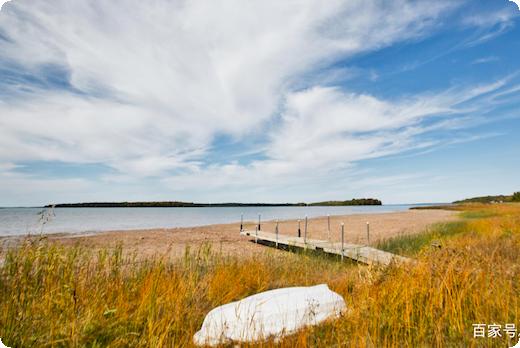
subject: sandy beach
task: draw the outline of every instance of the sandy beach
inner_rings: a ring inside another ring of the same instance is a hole
[[[213,250],[219,250],[226,254],[241,255],[248,255],[259,252],[263,252],[268,248],[252,243],[247,238],[239,236],[240,223],[232,223],[185,228],[112,231],[93,234],[56,234],[47,236],[49,241],[65,245],[72,245],[76,244],[95,249],[112,248],[119,244],[123,245],[125,253],[135,252],[139,258],[154,256],[179,257],[184,254],[186,247],[196,250],[204,244],[210,244]],[[340,216],[330,216],[331,227],[330,240],[340,241],[340,223],[345,222],[345,238],[347,242],[366,244],[366,223],[370,222],[370,243],[375,244],[380,240],[403,234],[414,234],[425,230],[431,224],[456,220],[456,213],[451,211],[437,210],[408,210],[410,211],[375,214],[360,214]],[[325,239],[329,237],[327,225],[327,217],[308,219],[308,238]],[[297,235],[298,220],[279,221],[279,230],[280,234]],[[262,229],[266,231],[274,231],[275,221],[262,222]],[[255,230],[255,221],[246,221],[243,228]],[[17,243],[12,238],[3,238],[3,245]],[[303,234],[304,224],[302,220],[301,226]]]

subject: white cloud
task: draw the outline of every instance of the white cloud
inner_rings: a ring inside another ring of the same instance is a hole
[[[513,20],[519,15],[516,12],[507,7],[505,7],[497,10],[491,11],[485,14],[481,13],[466,15],[463,20],[463,24],[474,27],[480,27],[487,28],[492,27],[498,24],[511,25]]]
[[[131,185],[132,180],[148,176],[159,177],[162,184],[173,192],[224,190],[238,200],[248,201],[251,191],[269,200],[269,192],[326,182],[357,161],[432,145],[427,140],[418,141],[416,136],[428,130],[420,122],[427,118],[462,114],[472,107],[463,104],[501,87],[503,83],[474,89],[452,90],[391,100],[320,85],[319,71],[339,58],[345,59],[401,41],[421,38],[435,28],[436,18],[453,7],[449,2],[356,0],[323,2],[316,0],[292,1],[152,1],[16,0],[0,14],[0,34],[8,40],[0,40],[0,62],[8,62],[12,73],[23,72],[45,80],[45,68],[59,66],[67,72],[71,88],[49,89],[43,86],[11,85],[0,92],[0,162],[7,164],[3,171],[11,173],[16,163],[35,160],[104,164],[116,172],[105,177],[107,183],[113,180]],[[238,141],[251,138],[262,143],[262,157],[245,165],[231,160],[213,164],[209,156],[214,139],[220,134]],[[0,192],[12,191],[15,184],[37,189],[41,185],[55,189],[59,180],[44,181],[25,174],[0,185]],[[331,81],[360,71],[344,69],[320,78]],[[73,191],[72,186],[92,187],[93,182],[69,181],[65,187]],[[377,79],[377,72],[369,71],[369,78]]]
[[[8,0],[0,0],[0,10],[4,7],[2,6],[8,2],[10,1]]]
[[[390,3],[382,1],[330,1],[325,7],[320,1],[286,2],[273,1],[246,3],[241,1],[207,2],[158,1],[154,2],[132,1],[89,2],[16,0],[0,17],[0,27],[7,40],[0,40],[0,60],[17,63],[15,70],[42,75],[42,66],[61,66],[68,70],[72,87],[80,93],[10,87],[11,97],[0,96],[1,150],[0,159],[12,161],[27,160],[50,160],[104,163],[117,169],[145,175],[161,173],[168,169],[190,166],[202,156],[216,134],[227,134],[236,138],[246,137],[271,121],[284,97],[290,92],[291,83],[300,76],[340,56],[345,57],[418,36],[433,25],[433,19],[449,6],[445,3],[412,3],[402,0]]]
[[[485,110],[480,100],[502,93],[501,89],[509,79],[505,78],[494,83],[468,88],[454,88],[435,94],[424,94],[392,101],[379,99],[370,95],[348,93],[332,87],[316,87],[289,94],[282,108],[281,121],[269,131],[269,140],[265,153],[267,158],[244,165],[233,163],[222,165],[213,165],[207,168],[165,179],[165,185],[174,190],[217,192],[247,188],[246,192],[253,190],[274,193],[281,190],[285,192],[291,187],[320,187],[320,181],[330,187],[330,182],[340,180],[345,174],[345,169],[352,168],[356,161],[396,154],[412,150],[420,150],[442,145],[444,141],[418,137],[433,131],[460,129],[476,123],[474,115],[470,119],[466,115]],[[458,139],[458,141],[470,141],[480,136],[471,136]],[[428,118],[429,125],[422,124]],[[350,187],[356,186],[350,182]]]

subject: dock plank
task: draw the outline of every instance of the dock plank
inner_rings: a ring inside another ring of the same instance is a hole
[[[262,241],[289,247],[311,250],[318,250],[328,254],[333,254],[349,258],[353,260],[367,264],[375,264],[388,265],[393,262],[408,262],[412,261],[411,259],[365,245],[346,243],[343,244],[343,250],[340,242],[332,242],[301,237],[291,236],[264,231],[257,231],[243,230],[239,234],[261,242]]]

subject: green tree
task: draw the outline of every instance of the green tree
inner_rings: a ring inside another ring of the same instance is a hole
[[[515,192],[512,197],[512,201],[515,202],[520,202],[520,192]]]

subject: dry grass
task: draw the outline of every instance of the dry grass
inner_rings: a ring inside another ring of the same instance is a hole
[[[313,328],[309,328],[278,342],[270,340],[258,344],[262,346],[378,346],[506,346],[508,338],[473,339],[472,323],[520,324],[520,285],[520,204],[472,206],[466,210],[483,214],[467,216],[454,233],[442,235],[442,248],[432,248],[426,243],[408,251],[420,260],[415,266],[393,266],[382,270],[311,255],[267,252],[260,256],[239,258],[216,253],[204,247],[194,252],[187,251],[183,259],[171,261],[159,258],[138,262],[133,257],[123,257],[121,247],[112,252],[95,253],[80,247],[60,247],[43,241],[33,241],[8,252],[3,266],[0,270],[0,336],[6,344],[15,347],[106,347],[150,347],[191,346],[191,336],[199,329],[205,315],[211,308],[268,289],[286,286],[325,283],[344,297],[350,310],[345,317]]]

